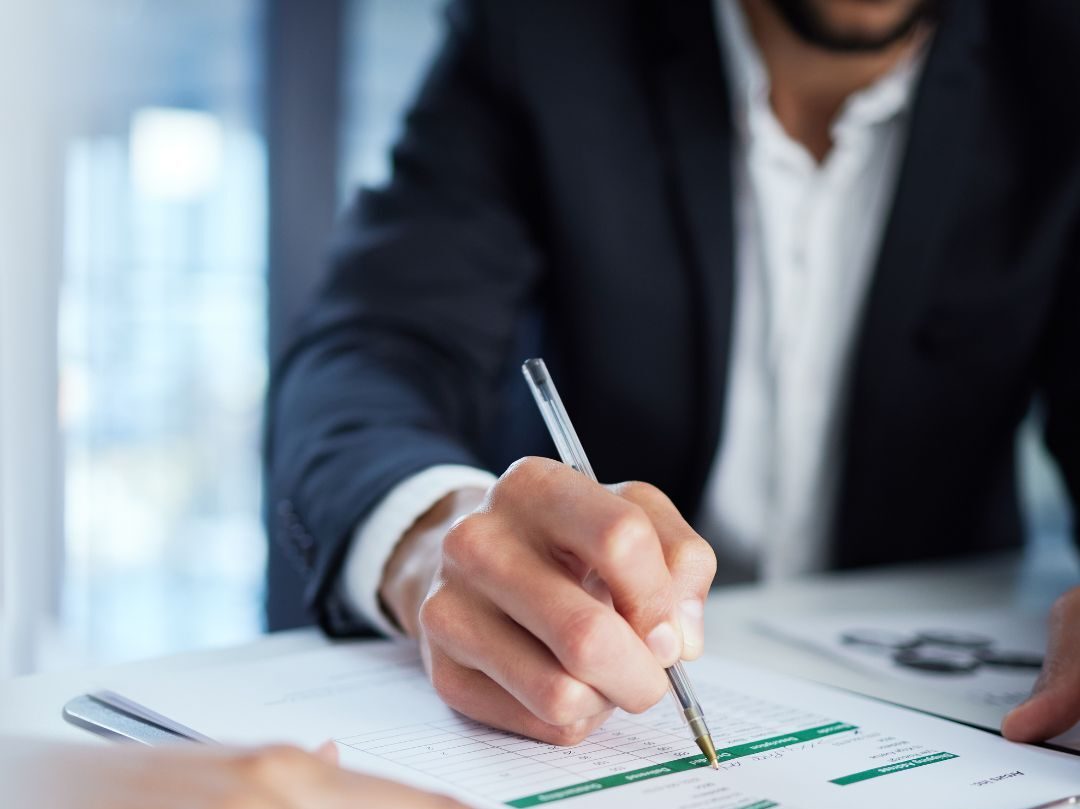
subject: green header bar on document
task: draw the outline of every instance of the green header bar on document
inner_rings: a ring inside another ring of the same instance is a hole
[[[870,779],[957,758],[956,755],[946,752],[936,753],[879,767],[830,780],[830,783],[846,786]]]
[[[586,794],[676,773],[708,766],[708,760],[700,754],[621,773],[509,801],[505,805],[521,809],[542,805]],[[813,728],[720,749],[716,752],[720,762],[752,755],[771,750],[807,742],[826,736],[856,730],[855,726],[844,723],[833,723]]]

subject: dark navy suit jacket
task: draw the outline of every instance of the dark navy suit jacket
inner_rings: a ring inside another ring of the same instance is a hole
[[[361,192],[340,226],[322,293],[274,379],[267,428],[272,558],[297,570],[294,584],[271,589],[271,623],[283,624],[302,598],[332,632],[354,630],[337,597],[336,580],[351,534],[372,507],[403,478],[435,463],[475,464],[499,472],[518,455],[552,452],[516,369],[526,353],[544,352],[601,480],[645,479],[666,490],[686,515],[694,514],[721,435],[734,293],[730,111],[711,0],[464,0],[450,4],[448,37],[408,115],[387,187]],[[1014,450],[1017,427],[1035,400],[1041,403],[1047,444],[1060,465],[1074,502],[1080,497],[1080,8],[1075,0],[949,0],[917,90],[900,176],[858,336],[847,403],[839,496],[831,533],[831,563],[840,569],[1011,547],[1021,541]]]

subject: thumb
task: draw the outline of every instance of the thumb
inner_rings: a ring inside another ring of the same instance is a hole
[[[1010,740],[1020,742],[1036,742],[1045,740],[1063,733],[1080,721],[1080,587],[1068,591],[1056,601],[1050,613],[1049,626],[1049,644],[1042,671],[1034,687],[1031,697],[1006,715],[1002,723],[1002,734]]]
[[[337,747],[333,741],[326,741],[315,751],[314,756],[328,764],[336,766],[339,764],[339,756]]]

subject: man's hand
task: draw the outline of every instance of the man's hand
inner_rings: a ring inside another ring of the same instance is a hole
[[[1046,740],[1064,732],[1080,721],[1080,588],[1073,588],[1059,598],[1050,612],[1050,640],[1042,672],[1029,699],[1011,711],[1003,720],[1002,733],[1008,739],[1021,742],[1034,742]]]
[[[308,809],[315,806],[321,809],[450,809],[461,806],[457,802],[385,780],[339,769],[335,747],[330,743],[313,754],[292,747],[273,747],[249,751],[232,751],[192,746],[150,750],[130,748],[67,746],[20,740],[0,741],[0,780],[4,785],[5,805],[53,809],[174,809]]]
[[[637,713],[652,707],[668,689],[663,669],[681,657],[692,660],[703,651],[703,604],[716,569],[715,555],[659,489],[640,482],[603,487],[566,465],[532,457],[513,464],[488,493],[459,492],[439,504],[405,536],[387,566],[380,594],[386,606],[409,635],[417,637],[434,687],[448,705],[479,721],[555,744],[575,744],[607,718],[615,706]]]

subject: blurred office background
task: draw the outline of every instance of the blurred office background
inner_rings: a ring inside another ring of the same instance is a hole
[[[18,638],[6,637],[9,670],[114,661],[250,639],[262,630],[265,544],[261,515],[260,429],[271,342],[279,346],[296,302],[316,273],[334,212],[359,183],[378,183],[388,175],[387,154],[400,114],[439,38],[439,0],[45,0],[38,6],[2,0],[1,45],[11,46],[0,76],[8,112],[0,138],[0,178],[20,170],[37,195],[3,200],[33,232],[0,229],[1,321],[0,424],[0,549],[4,624],[19,618]],[[36,125],[13,145],[28,116]],[[27,243],[19,253],[6,249],[14,239]]]
[[[0,142],[0,623],[5,629],[0,671],[25,671],[136,658],[247,640],[264,630],[263,587],[266,553],[261,513],[260,428],[271,355],[279,348],[296,304],[314,279],[333,215],[358,184],[379,184],[388,174],[387,152],[402,111],[440,36],[440,0],[37,0],[3,0]],[[1021,456],[1039,565],[1066,551],[1067,518],[1058,483],[1029,428]]]

